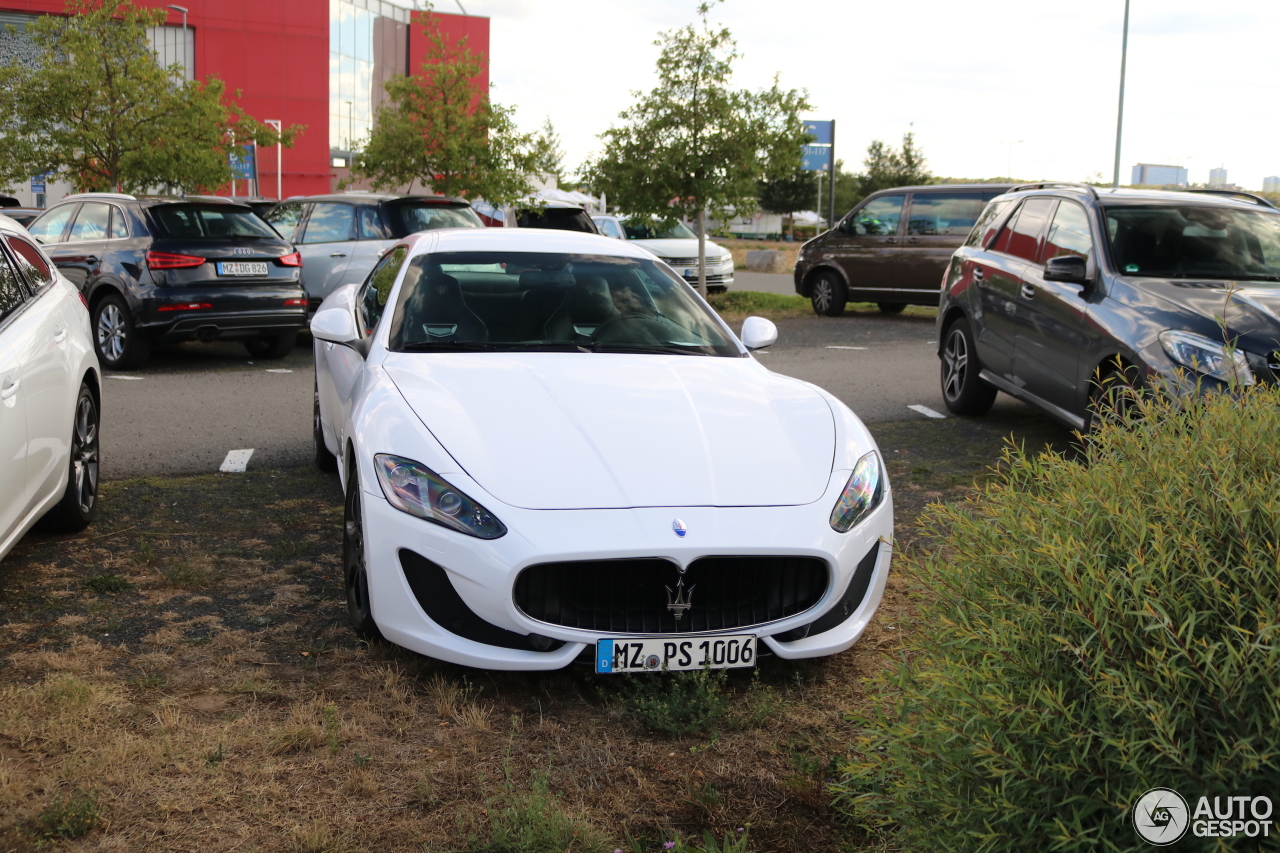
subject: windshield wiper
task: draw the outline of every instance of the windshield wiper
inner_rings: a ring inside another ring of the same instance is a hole
[[[490,348],[503,351],[544,351],[567,352],[592,352],[586,347],[569,342],[532,342],[528,343],[513,343],[489,344]]]
[[[459,341],[427,341],[404,344],[396,351],[408,353],[414,353],[440,351],[473,352],[480,351],[493,351],[494,347],[486,343]]]
[[[588,345],[591,352],[637,353],[642,354],[677,354],[682,355],[705,356],[710,354],[699,350],[693,350],[674,345],[650,345],[604,342],[596,341]]]

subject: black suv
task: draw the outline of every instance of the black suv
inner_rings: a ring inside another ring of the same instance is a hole
[[[96,350],[103,366],[115,369],[135,368],[148,358],[153,342],[224,338],[243,339],[250,354],[260,358],[282,358],[292,350],[297,332],[306,322],[306,302],[299,279],[301,260],[296,250],[246,205],[215,197],[141,198],[123,194],[88,193],[69,196],[27,226],[65,276],[77,285],[89,303]]]
[[[809,298],[816,314],[828,316],[840,316],[849,300],[875,302],[886,313],[899,313],[908,305],[938,305],[940,285],[950,257],[969,234],[987,201],[1011,189],[1012,184],[948,184],[892,188],[874,192],[858,204],[832,229],[805,243],[800,249],[794,273],[796,293]]]
[[[1264,199],[1244,193],[1224,191],[1099,190],[1087,185],[1041,183],[1018,187],[990,202],[947,270],[937,322],[943,398],[952,413],[974,415],[989,411],[998,390],[1033,404],[1077,429],[1086,429],[1113,387],[1165,387],[1180,392],[1280,381],[1280,212]]]

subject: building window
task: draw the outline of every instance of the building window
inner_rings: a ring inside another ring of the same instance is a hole
[[[393,74],[407,74],[407,62],[409,10],[380,0],[330,0],[330,69],[329,143],[332,151],[348,153],[357,148],[367,139],[373,124],[374,114],[383,97],[382,84]]]
[[[185,28],[180,25],[166,25],[147,29],[148,40],[157,57],[158,62],[164,69],[176,64],[183,69],[183,79],[189,81],[194,79],[195,39],[194,29],[190,27]]]

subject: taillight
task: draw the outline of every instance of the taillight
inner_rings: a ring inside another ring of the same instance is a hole
[[[212,308],[212,304],[208,303],[202,303],[190,302],[188,303],[175,303],[159,306],[157,310],[161,312],[187,310],[196,310]]]
[[[296,267],[303,267],[303,262],[300,253],[295,252],[290,254],[282,256],[278,259],[281,264],[285,266]]]
[[[284,305],[286,307],[302,307],[308,305],[308,300],[304,298],[292,298],[285,300]]]
[[[149,268],[153,270],[160,270],[198,267],[206,262],[206,258],[180,254],[152,251],[147,252],[146,261]]]

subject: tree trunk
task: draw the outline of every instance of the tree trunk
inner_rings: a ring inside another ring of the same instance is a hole
[[[698,218],[698,278],[700,291],[704,296],[707,294],[705,245],[706,241],[706,213],[705,208],[700,208]]]

